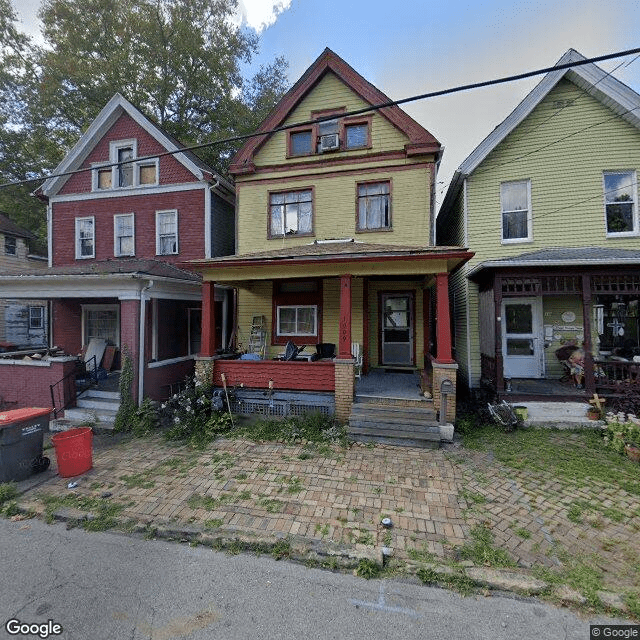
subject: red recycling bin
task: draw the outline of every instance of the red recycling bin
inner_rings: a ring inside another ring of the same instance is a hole
[[[58,468],[58,472],[61,477],[70,477],[79,475],[87,471],[92,468],[92,443],[93,433],[91,427],[80,427],[58,433],[52,437],[52,443],[54,446]]]

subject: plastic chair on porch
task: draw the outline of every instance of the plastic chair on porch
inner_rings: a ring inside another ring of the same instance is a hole
[[[361,378],[362,373],[363,359],[363,355],[359,343],[352,343],[351,351],[352,355],[355,360],[354,372],[356,378]]]

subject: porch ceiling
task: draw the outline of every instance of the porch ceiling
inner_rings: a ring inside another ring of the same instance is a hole
[[[342,242],[315,243],[289,247],[273,251],[190,262],[188,266],[202,273],[203,280],[223,283],[298,277],[336,277],[347,273],[356,276],[418,276],[452,271],[471,258],[474,254],[458,247],[411,247],[365,244],[351,240]]]

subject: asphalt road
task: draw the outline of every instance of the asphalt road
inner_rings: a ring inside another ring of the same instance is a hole
[[[567,611],[535,602],[503,597],[462,598],[450,592],[399,580],[369,581],[352,576],[311,569],[292,563],[248,555],[232,556],[201,547],[140,539],[111,533],[88,533],[34,520],[15,522],[0,519],[0,609],[2,638],[38,638],[46,635],[10,635],[5,627],[7,620],[16,619],[23,624],[62,624],[62,635],[48,637],[74,640],[267,639],[419,639],[484,639],[589,640],[589,621],[580,619]]]

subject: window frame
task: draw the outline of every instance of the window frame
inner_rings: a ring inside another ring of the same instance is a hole
[[[531,195],[531,178],[526,179],[510,180],[500,182],[500,211],[501,233],[501,244],[508,244],[529,243],[533,241],[533,221]],[[505,213],[512,213],[509,211],[505,211],[503,205],[503,197],[502,186],[510,184],[522,184],[526,185],[527,208],[527,236],[515,238],[504,238],[505,230],[504,217]]]
[[[4,233],[4,254],[10,256],[17,256],[18,252],[17,247],[18,247],[17,236]],[[8,248],[8,244],[13,246]],[[12,251],[7,249],[12,248]]]
[[[323,284],[322,279],[285,279],[274,282],[272,298],[272,334],[271,339],[272,345],[285,345],[291,339],[299,344],[316,344],[322,342],[322,332]],[[316,334],[282,335],[278,334],[279,322],[279,307],[316,307],[315,322]],[[303,289],[298,291],[287,290],[288,286],[294,284],[294,288]]]
[[[315,125],[304,126],[293,128],[287,131],[287,158],[297,158],[310,156],[316,154],[315,149],[315,142],[317,138],[317,130]],[[309,131],[310,135],[310,150],[306,153],[293,153],[292,137],[296,134],[304,133]]]
[[[638,209],[638,199],[637,174],[635,169],[625,169],[623,170],[603,170],[602,175],[603,203],[604,215],[604,221],[605,233],[607,238],[620,238],[637,236],[640,232]],[[605,178],[606,175],[629,175],[631,179],[633,200],[633,209],[632,216],[633,228],[629,231],[609,231],[609,227],[607,206],[614,203],[607,203],[606,197]]]
[[[135,215],[132,211],[131,213],[114,214],[114,257],[131,257],[135,256]],[[132,231],[131,235],[133,246],[132,253],[124,253],[119,251],[118,240],[122,237],[130,237],[128,236],[118,236],[118,220],[122,218],[131,218],[131,225]]]
[[[92,192],[107,192],[117,190],[133,189],[154,187],[159,185],[159,158],[150,158],[143,160],[137,160],[138,152],[137,139],[133,138],[131,139],[110,141],[109,146],[109,158],[107,162],[100,162],[92,163]],[[132,184],[127,186],[119,186],[119,178],[118,153],[123,148],[131,148],[133,156],[131,162],[133,174],[132,175]],[[140,180],[140,171],[143,166],[155,166],[155,181],[152,183],[142,183]],[[108,187],[100,188],[99,178],[102,171],[109,171],[111,176],[111,185]]]
[[[354,151],[366,149],[370,149],[372,145],[371,133],[372,129],[372,116],[367,116],[365,117],[355,117],[342,119],[340,123],[340,137],[342,142],[341,149],[345,151]],[[354,147],[347,146],[347,128],[353,126],[363,126],[363,125],[367,127],[367,140],[365,145]]]
[[[95,216],[84,216],[75,218],[75,260],[95,259],[96,253],[96,233]],[[80,223],[87,220],[90,220],[92,224],[92,229],[93,233],[91,238],[92,240],[92,251],[91,255],[82,255],[81,244],[82,239],[79,234],[80,230],[79,229]]]
[[[161,256],[178,255],[180,250],[179,245],[179,224],[178,209],[170,209],[168,210],[159,210],[155,212],[156,230],[156,255]],[[174,214],[175,218],[175,245],[176,249],[174,252],[166,253],[161,253],[160,250],[161,247],[160,238],[159,220],[160,216],[167,214]]]
[[[312,339],[310,338],[317,339],[318,335],[318,304],[292,304],[288,305],[276,305],[276,336],[279,338],[284,338],[288,339],[295,338]],[[297,332],[289,333],[285,333],[280,330],[280,312],[285,309],[296,309],[296,330],[298,327],[298,310],[306,310],[310,309],[314,311],[313,318],[313,327],[314,331],[311,333],[303,333]]]
[[[392,200],[392,182],[391,178],[381,180],[375,180],[361,181],[356,183],[355,202],[355,227],[357,233],[368,233],[389,232],[393,231]],[[387,227],[373,228],[360,227],[360,187],[370,185],[375,185],[377,184],[388,184],[389,188],[388,199],[388,221],[389,223]]]
[[[29,319],[29,330],[41,330],[45,328],[45,316],[44,311],[45,307],[41,305],[34,305],[28,307]],[[39,320],[39,324],[34,324],[34,320]],[[40,314],[33,314],[37,310]]]
[[[94,311],[102,311],[115,312],[115,320],[116,324],[114,336],[115,340],[115,346],[120,348],[121,331],[120,316],[120,304],[81,304],[81,332],[82,344],[84,345],[88,344],[88,332],[89,312]]]
[[[315,235],[315,190],[314,186],[307,186],[294,189],[274,190],[269,190],[267,194],[267,239],[280,239],[288,237],[311,237]],[[272,204],[271,200],[273,195],[281,195],[285,196],[286,194],[307,192],[311,192],[311,230],[306,232],[298,232],[291,234],[282,233],[276,234],[272,234]]]

